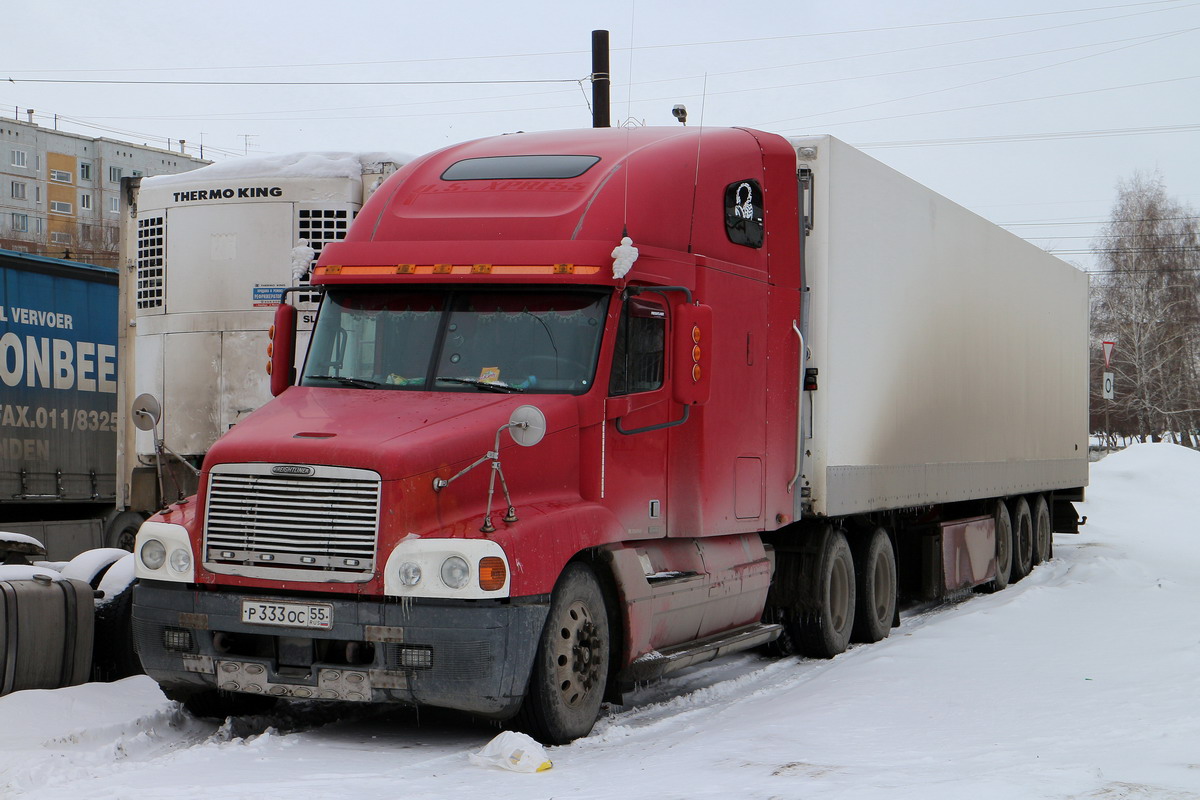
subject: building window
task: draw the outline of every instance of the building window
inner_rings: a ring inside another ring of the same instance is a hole
[[[58,244],[69,245],[71,242],[71,234],[64,232],[51,232],[50,237],[51,243]]]
[[[80,162],[79,167],[79,177],[81,181],[92,181],[92,166],[90,162]]]
[[[92,195],[89,193],[80,193],[79,200],[80,208],[84,210],[90,210],[93,208],[92,201]]]
[[[15,167],[19,167],[23,168],[27,167],[27,155],[26,151],[14,149],[11,153],[11,165]]]
[[[49,170],[51,181],[63,183],[72,183],[72,176],[70,172],[54,169]]]
[[[27,199],[27,192],[26,183],[14,181],[11,184],[11,198],[23,200]]]
[[[110,166],[108,170],[108,181],[114,183],[119,183],[122,176],[122,168]]]
[[[28,232],[28,215],[25,214],[13,213],[11,225],[14,232]]]
[[[56,213],[69,214],[73,213],[73,207],[71,203],[59,201],[50,201],[50,211]]]
[[[108,211],[111,213],[119,213],[119,209],[120,203],[119,198],[115,197],[109,197],[108,200]]]

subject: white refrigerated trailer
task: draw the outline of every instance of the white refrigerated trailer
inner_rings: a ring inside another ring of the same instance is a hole
[[[129,179],[122,192],[120,355],[123,373],[118,407],[122,427],[118,442],[118,503],[127,511],[128,545],[145,515],[195,491],[196,472],[206,451],[216,438],[270,398],[266,374],[268,333],[275,307],[286,289],[307,285],[308,270],[327,242],[341,240],[367,197],[408,157],[392,153],[310,152],[218,163],[186,174]],[[302,328],[311,327],[311,318],[302,313]],[[315,308],[300,295],[301,308]],[[131,419],[131,409],[144,413]]]

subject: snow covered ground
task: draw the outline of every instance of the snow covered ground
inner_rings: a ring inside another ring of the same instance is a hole
[[[0,698],[0,798],[256,798],[660,798],[998,798],[1200,799],[1200,527],[1194,519],[1200,488],[1200,453],[1163,444],[1135,446],[1093,465],[1084,534],[1055,536],[1055,558],[1001,593],[908,613],[886,642],[855,648],[829,662],[743,655],[716,662],[645,690],[632,705],[608,710],[590,738],[549,750],[554,769],[538,774],[518,774],[467,762],[499,729],[449,715],[409,710],[371,713],[345,706],[307,706],[285,714],[215,724],[191,719],[144,677],[54,691],[26,691]]]

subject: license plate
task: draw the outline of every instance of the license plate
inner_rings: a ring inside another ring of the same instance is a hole
[[[242,600],[242,621],[246,623],[297,628],[326,630],[332,628],[332,604]]]

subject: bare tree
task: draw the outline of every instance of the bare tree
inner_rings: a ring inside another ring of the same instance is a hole
[[[1111,370],[1115,376],[1116,398],[1107,402],[1093,389],[1093,428],[1111,436],[1118,434],[1144,440],[1168,435],[1195,447],[1200,412],[1200,232],[1194,212],[1167,196],[1160,176],[1148,177],[1140,174],[1118,184],[1118,197],[1109,224],[1096,242],[1102,271],[1093,280],[1092,321],[1094,387],[1098,387],[1100,341],[1115,341]]]

